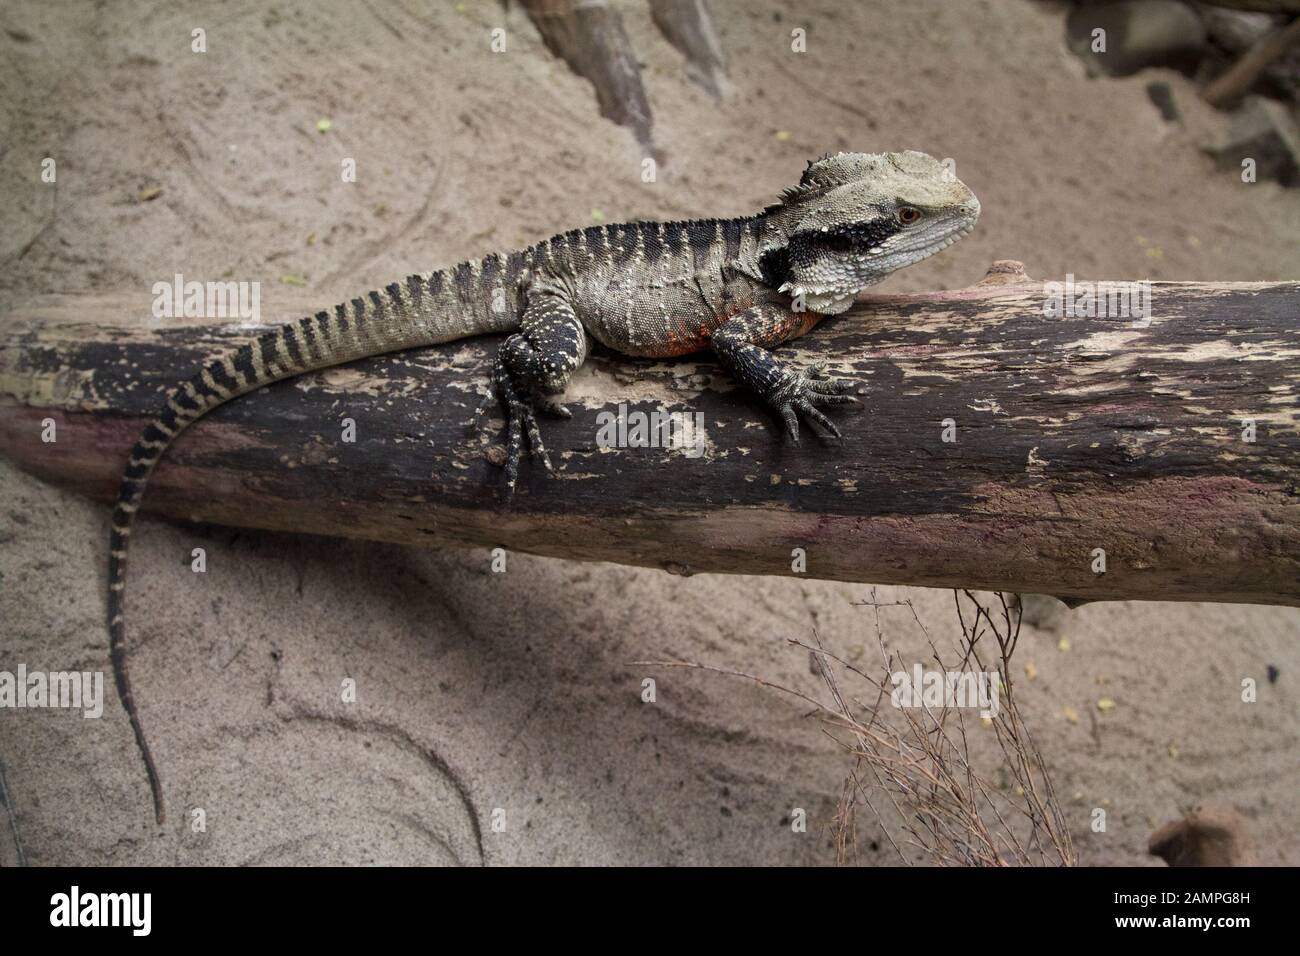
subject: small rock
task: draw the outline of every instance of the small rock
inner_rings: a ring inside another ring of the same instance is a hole
[[[1300,130],[1290,112],[1283,104],[1260,96],[1248,96],[1237,109],[1232,112],[1224,140],[1218,143],[1202,146],[1203,150],[1213,156],[1219,169],[1241,171],[1243,160],[1252,158],[1255,162],[1256,180],[1272,179],[1288,187],[1300,183]]]
[[[1180,114],[1174,101],[1170,85],[1165,82],[1154,82],[1147,85],[1146,90],[1148,97],[1159,111],[1163,120],[1167,122],[1178,122],[1181,118]]]
[[[1039,594],[1019,594],[1022,621],[1037,629],[1056,632],[1069,610],[1065,604],[1052,596]]]
[[[1194,809],[1182,819],[1163,825],[1152,834],[1148,843],[1148,852],[1165,860],[1170,867],[1205,866],[1253,866],[1258,862],[1243,818],[1233,808],[1209,804],[1205,804]]]

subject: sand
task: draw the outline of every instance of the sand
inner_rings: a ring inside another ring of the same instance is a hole
[[[1060,11],[1048,4],[922,0],[857,4],[714,3],[730,67],[730,91],[721,107],[690,83],[641,4],[619,5],[640,58],[665,163],[647,184],[633,136],[597,116],[589,87],[549,56],[521,12],[494,5],[296,3],[193,11],[126,0],[108,11],[70,5],[8,4],[1,18],[0,323],[17,303],[46,292],[136,291],[146,316],[152,283],[174,276],[261,280],[263,313],[274,316],[276,294],[305,283],[326,303],[414,272],[604,219],[739,214],[763,205],[824,151],[916,148],[951,158],[984,203],[980,229],[953,249],[888,281],[896,292],[969,285],[994,258],[1021,258],[1032,276],[1228,280],[1296,278],[1300,194],[1218,172],[1195,148],[1196,130],[1216,123],[1181,76],[1157,71],[1122,80],[1089,80],[1063,47]],[[822,691],[805,652],[786,643],[816,631],[830,650],[852,657],[871,653],[870,587],[788,578],[697,576],[509,555],[506,574],[492,574],[486,552],[425,550],[158,522],[144,517],[134,540],[130,607],[134,689],[162,772],[172,816],[156,828],[130,728],[114,698],[98,721],[55,710],[0,711],[0,755],[25,856],[32,863],[826,864],[834,860],[828,829],[850,762],[799,703],[742,680],[631,663],[676,657],[749,671],[815,695]],[[1115,603],[1071,611],[1055,632],[1026,628],[1016,659],[1037,669],[1017,690],[1050,766],[1083,864],[1155,864],[1144,849],[1152,829],[1204,800],[1234,806],[1245,818],[1263,863],[1300,864],[1299,610],[1214,605]],[[108,510],[22,475],[0,460],[0,669],[106,669],[102,586]],[[882,587],[878,600],[911,599],[933,634],[956,633],[951,593]],[[1171,84],[1187,126],[1165,125],[1143,89],[1154,78]],[[921,651],[906,608],[885,610],[886,633],[901,652]],[[891,861],[878,826],[859,820],[859,861]],[[807,28],[809,53],[788,52],[792,27]],[[58,159],[56,188],[37,178],[44,156]],[[490,53],[488,30],[507,27],[507,52]],[[0,863],[16,858],[6,823],[0,825]],[[208,53],[190,52],[190,31],[206,28]],[[1258,681],[1258,702],[1241,702],[1242,678]],[[190,571],[193,548],[206,549],[208,572]],[[808,811],[807,833],[791,832],[793,809]],[[344,158],[357,160],[357,183],[340,181]],[[641,702],[644,677],[658,680],[655,703]],[[1093,809],[1107,809],[1106,833],[1090,830]],[[357,683],[356,703],[339,701],[346,679]]]

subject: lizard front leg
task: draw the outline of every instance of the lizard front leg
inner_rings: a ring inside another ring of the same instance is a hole
[[[534,413],[534,406],[540,404],[564,413],[541,396],[562,393],[573,373],[584,363],[590,347],[590,340],[567,297],[561,292],[541,291],[529,295],[519,332],[508,337],[498,351],[493,373],[493,385],[506,411],[508,422],[508,446],[505,466],[508,487],[511,492],[517,482],[519,462],[522,455],[523,435],[527,434],[532,453],[541,459],[549,472],[552,468]]]
[[[802,415],[837,438],[842,438],[839,429],[815,406],[858,404],[858,400],[849,393],[857,389],[852,381],[831,378],[817,367],[810,373],[802,372],[777,359],[768,350],[807,331],[822,317],[814,313],[793,311],[783,305],[768,303],[752,307],[727,320],[712,333],[712,347],[722,364],[740,381],[781,414],[792,442],[797,445],[799,441],[798,415]]]

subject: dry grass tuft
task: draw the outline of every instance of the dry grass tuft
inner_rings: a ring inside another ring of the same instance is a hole
[[[872,609],[880,670],[873,674],[827,651],[814,633],[813,642],[789,641],[813,654],[831,703],[751,674],[691,662],[665,661],[637,663],[694,668],[746,679],[811,704],[828,734],[855,758],[830,827],[839,863],[857,859],[857,813],[864,805],[874,817],[901,862],[967,866],[1074,865],[1077,859],[1044,760],[1021,716],[1014,690],[1011,661],[1021,629],[1018,603],[997,592],[987,605],[969,590],[953,592],[962,636],[943,654],[909,601],[879,603],[873,588],[871,600],[859,605]],[[906,607],[933,655],[925,670],[965,675],[985,674],[997,686],[997,704],[986,718],[976,709],[946,700],[903,707],[894,705],[895,675],[907,670],[888,647],[879,611],[889,606]],[[989,768],[978,768],[968,733],[972,722],[986,722],[997,739],[997,758]],[[875,692],[865,701],[844,691],[848,683],[860,682]]]

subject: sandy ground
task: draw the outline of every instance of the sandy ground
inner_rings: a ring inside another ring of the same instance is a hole
[[[1297,278],[1300,194],[1214,172],[1185,131],[1161,123],[1143,88],[1153,77],[1169,81],[1191,127],[1213,123],[1177,74],[1091,82],[1063,49],[1059,10],[1022,1],[833,3],[715,3],[732,84],[721,107],[690,85],[641,4],[619,4],[640,57],[666,163],[647,185],[633,137],[597,117],[589,87],[551,59],[523,15],[488,4],[291,3],[204,8],[126,0],[109,6],[15,2],[0,10],[0,313],[36,293],[137,290],[144,316],[153,282],[173,276],[262,280],[264,311],[299,276],[326,303],[407,274],[605,218],[725,215],[753,211],[826,150],[917,148],[952,158],[985,207],[976,235],[889,282],[898,291],[967,285],[995,258],[1021,258],[1034,276],[1246,280]],[[173,815],[156,829],[130,730],[114,698],[99,721],[57,711],[0,711],[0,754],[26,859],[35,863],[829,863],[828,826],[850,762],[796,703],[746,683],[700,672],[658,671],[658,702],[641,703],[642,658],[687,658],[745,670],[818,694],[806,653],[785,644],[816,629],[831,650],[861,656],[871,641],[864,587],[797,579],[697,576],[511,556],[506,575],[490,574],[485,553],[429,551],[144,521],[133,542],[132,603],[158,611],[130,619],[135,693],[151,732]],[[1054,634],[1027,629],[1017,659],[1038,672],[1019,686],[1085,864],[1145,863],[1149,831],[1203,800],[1229,804],[1243,813],[1265,863],[1300,864],[1299,611],[1214,605],[1108,604],[1073,611]],[[0,669],[105,669],[102,583],[107,511],[0,464]],[[889,588],[879,599],[910,598],[933,633],[956,632],[950,593]],[[908,613],[886,611],[887,632],[900,650],[920,653]],[[889,862],[878,827],[860,821],[860,860]],[[355,706],[338,703],[339,681],[352,677],[360,690]],[[57,187],[37,179],[43,157],[58,158]],[[488,51],[489,28],[508,28],[507,53]],[[808,54],[788,50],[794,26],[808,29]],[[190,550],[207,548],[208,574],[189,571]],[[207,29],[208,53],[189,52],[192,28]],[[1258,702],[1240,702],[1242,678],[1259,681]],[[340,161],[357,159],[358,182],[340,182]],[[808,833],[790,831],[793,808],[808,810]],[[1088,827],[1096,807],[1109,812],[1105,834]],[[188,827],[194,806],[206,812],[206,833]],[[6,831],[0,863],[16,858]]]

